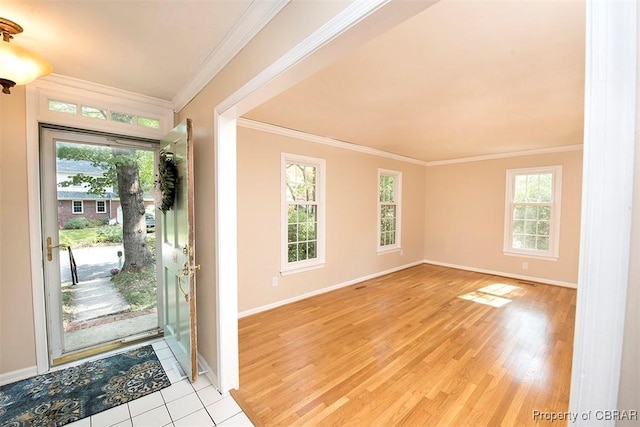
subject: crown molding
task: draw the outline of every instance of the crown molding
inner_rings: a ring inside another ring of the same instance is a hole
[[[294,138],[335,147],[359,152],[425,166],[435,166],[451,164],[473,162],[497,159],[554,153],[583,150],[583,145],[581,144],[548,148],[487,155],[428,162],[410,157],[384,151],[343,141],[291,129],[241,117],[236,120],[238,126]]]
[[[417,159],[388,152],[368,147],[342,141],[327,137],[320,136],[279,126],[240,117],[237,120],[237,125],[243,127],[270,133],[334,147],[392,159],[425,166],[426,162]]]
[[[55,90],[78,93],[81,91],[96,97],[108,98],[123,101],[133,102],[137,104],[164,110],[171,109],[173,105],[169,101],[100,84],[67,76],[56,74],[50,74],[39,78],[27,86],[39,89]]]
[[[435,161],[429,161],[425,162],[425,166],[435,166],[482,161],[516,157],[520,157],[545,154],[573,151],[578,151],[583,149],[583,144],[576,144],[574,145],[560,146],[547,148],[509,152],[495,154],[458,158]]]
[[[270,22],[291,0],[264,1],[254,0],[236,22],[222,40],[208,56],[191,81],[184,86],[172,100],[174,112],[179,112],[238,54],[260,30]]]

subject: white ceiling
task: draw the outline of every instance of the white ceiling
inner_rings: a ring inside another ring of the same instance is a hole
[[[500,1],[467,1],[443,0],[361,47],[354,52],[246,114],[246,118],[382,150],[426,161],[433,161],[581,144],[583,131],[585,2],[568,0],[548,1],[504,0]]]
[[[2,1],[0,16],[14,21],[23,26],[24,32],[16,37],[12,42],[37,52],[51,62],[55,73],[171,101],[192,79],[208,57],[214,52],[229,31],[251,4],[253,0],[204,0],[106,1],[102,0],[50,1]]]
[[[584,91],[585,0],[442,0],[333,64],[246,114],[247,118],[428,161],[581,144],[582,138]],[[165,0],[143,1],[15,0],[2,2],[1,16],[20,23],[26,30],[12,42],[44,55],[52,64],[55,73],[163,99],[185,104],[185,92],[197,93],[193,82],[242,22],[258,4],[286,5],[286,0]]]

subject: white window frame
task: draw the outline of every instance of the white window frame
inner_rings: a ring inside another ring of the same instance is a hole
[[[77,214],[77,215],[85,213],[84,212],[84,204],[83,200],[72,200],[71,202],[72,214]],[[78,212],[76,212],[75,207],[75,203],[78,202],[80,203],[80,211]]]
[[[561,211],[562,177],[562,166],[558,165],[554,166],[513,169],[507,169],[506,175],[505,215],[504,220],[504,240],[503,253],[506,255],[533,258],[538,258],[548,260],[557,260],[559,256],[559,243]],[[545,251],[517,248],[513,248],[512,244],[513,238],[513,210],[515,204],[522,204],[513,202],[515,187],[515,178],[519,175],[547,174],[552,173],[552,201],[547,204],[551,206],[551,212],[549,228],[549,249]]]
[[[402,207],[402,172],[393,170],[383,169],[379,168],[378,172],[376,184],[377,214],[377,230],[376,237],[377,253],[381,254],[398,251],[402,249],[401,241]],[[396,236],[395,243],[390,245],[381,245],[380,243],[382,230],[381,229],[381,209],[384,203],[380,201],[380,178],[383,176],[389,176],[394,177],[394,189],[396,212],[395,234]]]
[[[96,200],[96,213],[107,213],[107,204],[105,200]],[[99,207],[100,202],[102,202],[104,207],[103,210],[100,210]]]
[[[282,152],[281,157],[281,271],[281,275],[287,275],[324,267],[325,263],[325,240],[326,182],[326,160]],[[288,262],[288,204],[286,190],[286,167],[287,163],[296,163],[316,167],[316,184],[317,220],[317,258],[293,262]]]

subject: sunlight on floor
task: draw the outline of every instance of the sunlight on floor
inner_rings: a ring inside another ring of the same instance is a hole
[[[500,296],[504,296],[509,294],[516,290],[521,289],[517,286],[500,283],[495,283],[488,286],[478,289],[479,292],[483,292],[489,294]]]
[[[517,286],[499,283],[495,283],[484,287],[472,292],[459,296],[459,298],[498,308],[503,306],[511,302],[511,299],[503,297],[519,289]]]

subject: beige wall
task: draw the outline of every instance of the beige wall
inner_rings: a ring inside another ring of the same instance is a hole
[[[10,95],[0,95],[0,374],[36,366],[32,297],[28,214],[26,141],[25,132],[25,87],[15,87]]]
[[[239,312],[250,310],[421,260],[423,256],[424,170],[422,166],[239,127],[238,141]],[[281,172],[281,156],[282,152],[326,159],[326,264],[323,268],[284,276],[280,276]],[[378,167],[402,172],[402,252],[377,255],[377,191]],[[272,286],[272,277],[277,277],[279,284],[276,288]]]
[[[582,150],[559,153],[518,157],[427,167],[425,191],[425,259],[445,263],[576,284],[578,271],[582,168]],[[562,165],[563,171],[559,260],[553,261],[503,255],[504,218],[506,169],[545,166]],[[522,270],[522,264],[525,260],[528,264],[528,270]]]
[[[223,69],[178,115],[178,122],[188,118],[193,119],[194,131],[195,215],[197,248],[196,261],[202,265],[197,278],[198,318],[198,349],[212,369],[216,370],[217,362],[215,265],[214,178],[214,108],[261,71],[348,5],[352,1],[318,2],[298,1],[294,0],[282,11]]]

